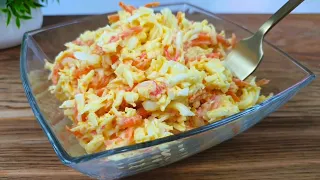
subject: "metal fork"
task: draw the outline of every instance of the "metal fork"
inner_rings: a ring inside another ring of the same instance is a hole
[[[262,45],[264,36],[281,20],[301,3],[305,0],[290,0],[284,5],[264,23],[256,33],[250,37],[244,39],[240,41],[236,45],[234,49],[229,53],[224,61],[225,65],[235,76],[241,80],[246,79],[249,75],[253,73],[260,63],[263,58],[263,49]]]

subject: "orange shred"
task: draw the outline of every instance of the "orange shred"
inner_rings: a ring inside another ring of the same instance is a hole
[[[82,42],[79,38],[71,42],[79,46],[85,45],[84,44],[83,40]]]
[[[165,56],[167,59],[171,59],[171,56],[168,50],[168,49],[167,45],[164,49]]]
[[[211,108],[214,109],[218,109],[216,108],[220,107],[221,103],[221,97],[219,95],[215,95],[214,98],[214,102]]]
[[[120,3],[119,1],[119,6],[124,10],[130,13],[131,15],[133,12],[136,8],[134,6],[130,6],[125,4],[121,1]]]
[[[85,67],[84,69],[76,69],[74,72],[74,74],[75,78],[79,78],[83,75],[85,75],[89,73],[90,71],[94,69],[95,68],[91,66],[87,66],[89,67]]]
[[[109,58],[111,58],[111,62],[114,64],[118,59],[119,57],[117,55],[113,55]]]
[[[196,40],[196,39],[192,41],[191,44],[193,46],[197,46],[208,45],[212,44],[212,41],[208,40]]]
[[[141,53],[140,58],[141,59],[145,59],[147,56],[146,52],[142,52],[144,53]]]
[[[150,8],[156,7],[160,5],[160,2],[150,2],[152,3],[148,3],[144,6]]]
[[[140,33],[143,29],[144,28],[140,26],[137,26],[133,27],[123,32],[119,35],[120,37],[125,38],[133,35],[136,34]]]
[[[198,36],[199,37],[195,39],[202,40],[211,40],[211,38],[209,34],[208,33],[200,32]]]
[[[121,125],[120,124],[120,129],[124,129],[138,125],[142,123],[142,117],[139,115],[135,115],[137,116],[126,118],[128,117],[123,118],[123,121]]]
[[[150,67],[151,59],[144,58],[144,59],[133,60],[132,65],[141,70],[145,70],[148,69],[149,65]]]
[[[61,69],[64,67],[59,63],[55,65],[52,72],[52,78],[51,78],[54,85],[56,85],[58,83],[59,79],[59,69]]]
[[[231,96],[235,102],[240,102],[240,98],[232,91],[230,91],[230,90],[226,92],[226,94]]]
[[[236,40],[237,42],[235,33],[232,33],[231,41],[231,45],[233,49],[234,48],[236,44]]]
[[[213,44],[212,43],[212,40],[209,34],[201,32],[202,33],[199,33],[197,38],[191,41],[191,45],[194,46],[209,45]]]
[[[102,96],[105,89],[103,88],[99,89],[96,91],[96,93],[97,95],[101,97]]]
[[[56,85],[58,83],[59,77],[59,70],[62,69],[63,69],[63,65],[62,62],[64,59],[69,57],[70,58],[74,58],[74,57],[73,53],[66,53],[62,58],[61,56],[61,61],[59,62],[57,62],[52,71],[52,77],[51,79],[53,84]]]
[[[134,131],[133,127],[129,127],[131,128],[127,128],[125,132],[126,136],[125,136],[130,142],[132,140]]]
[[[217,36],[217,41],[220,42],[223,46],[228,47],[232,45],[227,41],[229,40],[227,40],[221,35],[217,35],[216,38]]]
[[[256,82],[257,87],[258,86],[262,86],[267,84],[271,81],[267,79],[262,79]]]
[[[83,134],[77,131],[75,131],[73,132],[74,136],[75,136],[79,138],[83,136]]]
[[[156,87],[154,91],[150,92],[151,97],[152,96],[156,96],[160,94],[166,89],[166,85],[163,83],[159,82],[157,83],[156,81],[152,81],[154,82]]]
[[[80,138],[84,135],[78,131],[73,131],[69,128],[71,127],[65,126],[66,130],[71,133],[78,138]]]
[[[109,43],[111,43],[115,42],[119,40],[119,36],[112,36],[109,41]]]
[[[235,84],[239,87],[242,87],[250,85],[249,83],[241,80],[237,78],[234,78],[232,79]]]
[[[207,58],[220,58],[221,55],[220,52],[216,52],[218,53],[211,53],[206,55]]]
[[[116,22],[120,20],[120,18],[118,14],[111,14],[113,15],[109,15],[108,18],[109,22],[112,23]]]
[[[142,107],[137,109],[137,114],[141,116],[143,119],[146,118],[151,115],[151,113],[147,111]]]

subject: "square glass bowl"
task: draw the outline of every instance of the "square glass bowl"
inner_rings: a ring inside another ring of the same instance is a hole
[[[241,112],[217,122],[182,133],[152,141],[105,151],[93,154],[86,154],[75,138],[65,130],[65,125],[70,125],[71,121],[64,117],[62,110],[58,108],[60,104],[53,95],[48,92],[48,87],[51,83],[47,78],[50,71],[44,70],[45,59],[53,62],[56,55],[65,48],[63,44],[73,40],[86,30],[94,30],[108,24],[107,15],[113,13],[99,15],[52,26],[26,33],[24,37],[21,49],[21,77],[27,98],[38,121],[56,153],[63,163],[89,176],[100,179],[116,179],[163,166],[185,158],[225,141],[253,126],[269,114],[276,110],[312,81],[316,77],[313,73],[283,52],[267,42],[263,42],[265,58],[253,75],[259,78],[266,78],[271,80],[270,84],[264,87],[262,94],[274,93],[273,97],[260,104],[254,106]],[[231,33],[235,33],[239,39],[253,35],[250,31],[232,22],[223,19],[210,12],[186,3],[165,5],[155,8],[156,12],[165,7],[169,8],[175,13],[180,10],[185,13],[187,18],[194,21],[199,21],[206,19],[216,27],[217,31],[225,30],[226,34],[230,37]]]

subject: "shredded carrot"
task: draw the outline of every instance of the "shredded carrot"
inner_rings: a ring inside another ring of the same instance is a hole
[[[91,141],[90,140],[88,137],[84,137],[86,138],[81,139],[87,143]]]
[[[111,103],[107,102],[108,103],[97,111],[95,112],[98,117],[102,116],[103,115],[109,111],[110,109]]]
[[[71,42],[74,43],[76,45],[80,46],[84,44],[79,38]]]
[[[141,53],[140,58],[141,59],[145,59],[147,56],[146,52],[142,52],[144,53]]]
[[[257,87],[258,86],[262,86],[267,84],[271,81],[267,79],[262,79],[256,82]]]
[[[119,35],[120,37],[125,38],[133,35],[136,34],[140,33],[143,29],[143,27],[139,26],[135,26],[137,27],[133,27],[123,32]]]
[[[231,45],[222,35],[217,35],[216,38],[217,36],[217,41],[221,43],[223,46],[228,47]]]
[[[107,76],[99,77],[99,75],[95,75],[93,78],[93,79],[89,85],[88,87],[90,88],[97,89],[98,89],[98,90],[106,87],[109,82],[110,78],[111,77]]]
[[[237,78],[234,78],[232,79],[235,84],[239,87],[242,87],[250,85],[249,83],[241,80]]]
[[[91,40],[83,41],[78,38],[75,40],[71,42],[79,46],[85,46],[83,45],[91,46],[94,42],[94,40]]]
[[[177,61],[180,56],[180,52],[178,52],[177,49],[174,57],[173,60],[176,61]]]
[[[113,55],[110,57],[112,64],[113,64],[117,62],[118,58],[118,56],[117,55]]]
[[[197,57],[189,58],[184,58],[188,61],[198,61],[202,58],[199,56],[195,56]]]
[[[95,74],[91,82],[88,86],[89,90],[90,88],[95,89],[96,89],[96,88],[98,85],[100,81],[100,78],[98,74]]]
[[[83,136],[83,134],[77,131],[76,131],[72,133],[75,135],[73,136],[77,136],[75,137],[79,138]]]
[[[129,127],[131,128],[127,128],[125,132],[126,136],[125,136],[130,142],[132,140],[134,131],[133,127]]]
[[[119,57],[117,55],[113,55],[109,58],[111,58],[111,62],[114,64],[118,59]]]
[[[232,91],[230,91],[230,90],[226,92],[226,94],[231,96],[235,102],[240,102],[240,98]]]
[[[139,115],[144,119],[151,115],[151,113],[147,111],[142,107],[137,109],[137,114]]]
[[[152,96],[156,96],[162,93],[166,87],[167,86],[163,83],[159,82],[158,83],[154,81],[153,82],[155,83],[156,89],[154,91],[150,92],[151,97]]]
[[[202,41],[207,40],[211,40],[211,38],[208,33],[201,32],[198,34],[198,38],[195,38]]]
[[[148,3],[144,6],[150,8],[156,7],[160,5],[160,2],[150,2],[152,3]]]
[[[129,5],[129,7],[132,11],[132,12],[137,9],[133,6],[131,5]]]
[[[180,52],[176,50],[175,55],[173,57],[171,56],[169,51],[168,50],[168,46],[165,46],[164,49],[164,53],[166,58],[169,60],[177,61],[180,56]]]
[[[101,130],[104,130],[105,129],[105,125],[103,125],[102,127],[101,125]]]
[[[52,74],[52,82],[55,86],[58,82],[59,80],[59,69],[61,69],[64,67],[59,63],[58,63],[54,66]]]
[[[52,74],[52,82],[55,86],[58,82],[59,80],[59,69],[63,69],[63,66],[62,61],[66,58],[75,58],[73,54],[74,53],[66,53],[62,58],[61,56],[61,61],[56,63],[56,64],[53,69]]]
[[[75,122],[73,123],[78,123],[80,121],[85,122],[87,119],[87,114],[85,114],[79,115],[79,113],[77,107],[77,103],[75,103],[74,109],[74,113],[73,117]]]
[[[78,138],[82,137],[84,135],[78,131],[73,131],[67,126],[65,126],[66,130],[71,133]]]
[[[132,63],[132,65],[141,70],[145,70],[149,68],[151,63],[151,59],[149,59],[145,58],[145,59],[134,60]]]
[[[89,40],[85,42],[87,43],[86,44],[89,46],[91,46],[94,42],[94,40]]]
[[[219,53],[221,52],[216,52],[218,53],[211,53],[206,55],[207,58],[219,58],[221,54]]]
[[[120,20],[120,18],[118,14],[111,14],[113,15],[109,15],[108,18],[109,22],[112,23],[116,22]]]
[[[231,45],[233,49],[234,48],[236,44],[236,40],[237,42],[235,33],[232,33],[231,41]]]
[[[191,45],[194,46],[208,45],[212,44],[212,40],[208,33],[204,33],[202,32],[200,33],[199,33],[197,38],[191,41]]]
[[[102,96],[105,89],[103,88],[99,89],[96,91],[96,93],[97,95],[101,97]]]
[[[134,32],[136,34],[142,31],[143,29],[143,27],[141,26],[136,26],[129,29]]]
[[[191,43],[192,46],[197,46],[208,45],[212,44],[212,41],[208,40],[203,40],[205,41],[199,40],[195,40],[191,41]]]
[[[217,109],[221,104],[221,98],[218,94],[217,96],[214,96],[214,102],[212,108],[213,109]]]
[[[136,8],[132,6],[129,6],[123,3],[124,2],[119,2],[119,6],[124,10],[130,13],[131,15]]]
[[[110,80],[110,77],[108,76],[103,76],[100,81],[96,88],[98,89],[103,88],[107,86]]]
[[[119,107],[119,109],[123,109],[124,110],[128,105],[128,104],[125,100],[123,101],[122,101]]]
[[[81,117],[81,121],[83,122],[87,121],[87,114],[82,114]]]
[[[115,42],[119,40],[119,36],[112,36],[109,41],[109,43],[111,43]]]
[[[94,45],[93,54],[102,55],[104,55],[104,51],[103,51],[102,47],[98,46],[99,45]]]
[[[110,146],[111,144],[112,146],[113,140],[106,140],[104,144],[105,144],[106,147]]]
[[[120,125],[120,129],[124,129],[135,126],[136,125],[138,125],[142,123],[142,117],[140,115],[136,115],[136,116],[128,118],[124,118],[122,124]]]
[[[79,78],[83,75],[85,75],[89,73],[93,68],[94,70],[94,67],[90,66],[88,66],[83,69],[76,69],[74,72],[74,76],[75,78]]]
[[[147,54],[146,52],[142,52],[138,59],[134,59],[132,63],[132,65],[139,69],[144,70],[146,70],[149,66],[151,62],[151,60],[149,59],[147,59]]]
[[[164,49],[165,56],[167,59],[171,59],[171,56],[168,50],[168,49],[167,45]]]

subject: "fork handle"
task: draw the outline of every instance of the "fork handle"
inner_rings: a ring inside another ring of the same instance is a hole
[[[288,2],[284,5],[274,14],[261,26],[257,33],[258,33],[262,36],[266,35],[271,28],[272,30],[273,26],[274,26],[288,14],[300,4],[305,0],[288,0]]]

